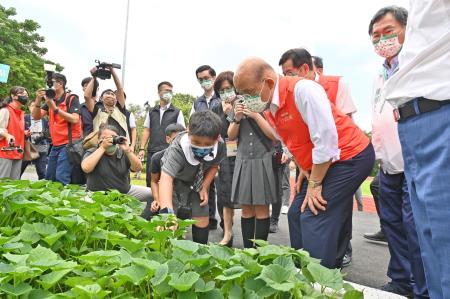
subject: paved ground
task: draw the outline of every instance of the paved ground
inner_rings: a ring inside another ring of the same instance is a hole
[[[362,236],[364,232],[373,232],[379,229],[379,221],[374,209],[373,200],[365,196],[364,201],[364,206],[367,211],[363,212],[354,211],[353,220],[353,238],[352,242],[353,250],[353,261],[351,266],[342,270],[346,275],[345,279],[362,285],[378,288],[388,282],[386,274],[389,256],[388,247],[385,245],[366,241]],[[279,224],[280,230],[278,233],[269,235],[269,243],[278,244],[289,245],[289,240],[287,219],[287,215],[281,215]],[[242,247],[242,240],[240,228],[240,212],[238,209],[234,218],[234,245],[237,247]],[[211,242],[219,242],[222,238],[222,230],[220,229],[211,232],[210,239]],[[27,171],[24,174],[23,179],[37,180],[37,177],[32,167],[28,167]]]

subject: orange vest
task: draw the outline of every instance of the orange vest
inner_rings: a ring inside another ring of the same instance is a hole
[[[339,85],[339,81],[341,77],[337,76],[327,76],[321,75],[320,74],[318,83],[324,88],[327,95],[331,103],[332,102],[335,106],[336,104],[336,99]]]
[[[49,117],[49,127],[53,146],[59,146],[63,145],[68,144],[68,122],[59,115],[54,113],[54,111],[49,109],[48,113]],[[80,139],[81,135],[81,124],[80,120],[77,124],[72,124],[72,140],[74,141]],[[62,103],[58,105],[59,110],[67,112],[68,108],[66,104],[68,98],[71,94],[66,94],[65,99]],[[70,105],[72,100],[70,100],[69,105]]]
[[[266,111],[266,117],[269,122],[275,129],[301,168],[305,170],[311,170],[312,166],[312,151],[314,147],[309,134],[309,130],[307,125],[304,121],[295,103],[294,89],[297,82],[303,78],[297,77],[279,77],[279,93],[280,105],[274,117],[270,111]],[[353,121],[350,117],[337,110],[333,104],[331,104],[332,114],[335,122],[338,135],[338,147],[340,150],[340,160],[349,160],[364,150],[369,145],[369,140]]]
[[[9,134],[15,136],[15,147],[19,146],[24,150],[25,140],[24,132],[25,128],[24,113],[21,109],[14,109],[10,103],[8,106],[2,109],[8,109],[9,113],[9,120],[7,128],[6,128]],[[21,160],[23,157],[23,153],[19,153],[18,151],[0,151],[0,158],[8,159],[13,160]],[[6,140],[6,138],[2,138],[0,141],[0,148],[9,147],[9,140]]]

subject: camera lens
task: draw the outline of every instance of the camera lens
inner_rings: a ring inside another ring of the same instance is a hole
[[[51,99],[55,98],[56,94],[55,90],[53,89],[46,89],[45,92],[47,98],[51,98]]]
[[[122,136],[114,136],[113,138],[113,142],[114,146],[116,144],[125,144],[126,140],[126,137]]]

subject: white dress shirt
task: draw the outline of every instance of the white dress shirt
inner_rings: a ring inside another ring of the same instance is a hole
[[[185,127],[185,123],[183,114],[181,110],[180,111],[177,119],[177,123]],[[160,124],[162,120],[164,114],[171,105],[170,103],[164,107],[160,107]],[[146,118],[144,122],[144,128],[150,128],[150,117],[149,113],[147,113]]]
[[[450,98],[450,0],[410,0],[410,6],[404,44],[399,55],[399,71],[385,83],[384,93],[384,97],[390,101],[394,106],[398,107],[416,97],[423,97],[429,99],[442,101]]]
[[[310,138],[314,146],[312,152],[312,156],[313,164],[321,164],[330,161],[334,162],[340,159],[340,150],[338,147],[338,135],[329,100],[322,86],[314,81],[305,79],[297,82],[294,90],[296,106],[309,130]],[[274,116],[280,104],[279,97],[279,83],[277,78],[275,90],[272,100],[270,109]]]
[[[130,127],[131,129],[136,128],[136,122],[135,117],[133,113],[130,113],[129,122]]]
[[[352,99],[350,88],[347,82],[341,77],[338,83],[338,88],[336,98],[336,108],[345,114],[352,114],[356,112],[357,112],[356,106],[355,105]],[[315,81],[318,82],[320,77],[320,76],[316,72]]]
[[[383,68],[379,73],[375,79],[372,100],[372,142],[376,155],[376,159],[381,161],[381,169],[389,174],[397,174],[404,171],[404,164],[400,142],[398,133],[397,124],[393,116],[393,106],[381,97],[381,91],[385,83],[385,72]]]

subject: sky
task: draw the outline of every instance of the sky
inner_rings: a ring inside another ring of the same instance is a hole
[[[126,62],[125,67],[125,91],[129,102],[142,105],[147,101],[152,102],[157,98],[157,84],[162,81],[173,82],[175,92],[188,93],[198,97],[203,92],[196,79],[195,70],[199,65],[210,64],[218,72],[230,70],[234,71],[242,60],[251,56],[261,57],[270,63],[277,72],[281,73],[278,61],[283,52],[291,48],[306,47],[312,54],[323,57],[325,74],[342,76],[349,84],[358,112],[354,115],[356,123],[364,130],[371,131],[371,97],[373,80],[384,60],[375,54],[368,33],[369,22],[378,9],[388,5],[409,6],[407,0],[374,1],[348,0],[317,0],[311,1],[295,0],[261,1],[246,0],[209,1],[197,0],[170,0],[158,1],[130,0]],[[38,32],[47,39],[41,45],[49,49],[46,58],[64,65],[69,88],[78,95],[82,95],[81,80],[90,75],[89,70],[95,65],[94,60],[123,64],[127,0],[67,0],[63,1],[49,0],[1,0],[4,7],[16,7],[18,20],[32,19],[42,25]],[[113,87],[113,81],[100,81],[100,90]]]

